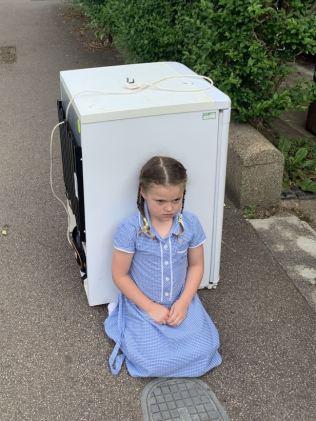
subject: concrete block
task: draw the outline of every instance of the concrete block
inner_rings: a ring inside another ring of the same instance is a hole
[[[253,205],[265,207],[279,204],[282,187],[284,160],[282,153],[275,148],[266,138],[251,126],[246,124],[231,123],[228,148],[226,183],[226,190],[229,197],[234,201],[237,206],[242,207]]]
[[[267,219],[249,219],[249,223],[253,226],[258,233],[260,237],[293,282],[315,312],[316,310],[316,269],[315,265],[316,255],[316,232],[306,222],[302,221],[296,216],[274,216]]]

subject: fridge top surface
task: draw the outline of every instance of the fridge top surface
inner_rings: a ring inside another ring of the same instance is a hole
[[[82,123],[91,123],[104,121],[157,115],[198,111],[204,111],[230,108],[230,98],[204,79],[196,78],[197,74],[181,63],[173,62],[158,62],[93,68],[64,71],[60,72],[61,92],[65,92],[68,100],[73,98],[73,105]],[[145,86],[144,90],[136,88]]]

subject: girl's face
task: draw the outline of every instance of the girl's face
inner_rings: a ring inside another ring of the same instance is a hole
[[[174,185],[166,185],[168,186],[153,184],[145,191],[141,188],[141,193],[147,203],[149,212],[151,219],[155,219],[161,222],[167,221],[171,219],[181,210],[184,190],[184,184]]]

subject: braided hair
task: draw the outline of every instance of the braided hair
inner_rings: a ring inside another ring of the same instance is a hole
[[[137,206],[142,217],[142,226],[139,232],[149,236],[153,239],[155,238],[154,234],[150,232],[150,227],[145,214],[145,206],[144,208],[145,201],[141,193],[142,189],[146,191],[153,184],[166,186],[169,185],[177,185],[181,184],[186,185],[187,179],[186,169],[184,167],[180,162],[170,157],[158,156],[154,156],[143,166],[140,173],[137,200]],[[180,231],[178,234],[178,238],[184,231],[184,227],[182,215],[183,211],[186,191],[184,189],[181,212],[178,216],[178,220],[180,227]]]

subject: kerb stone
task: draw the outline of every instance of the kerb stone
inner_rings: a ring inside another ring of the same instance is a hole
[[[262,207],[267,207],[279,204],[281,195],[284,161],[283,155],[262,135],[250,125],[243,124],[231,123],[228,148],[226,183],[226,189],[229,197],[240,207],[255,205]]]

